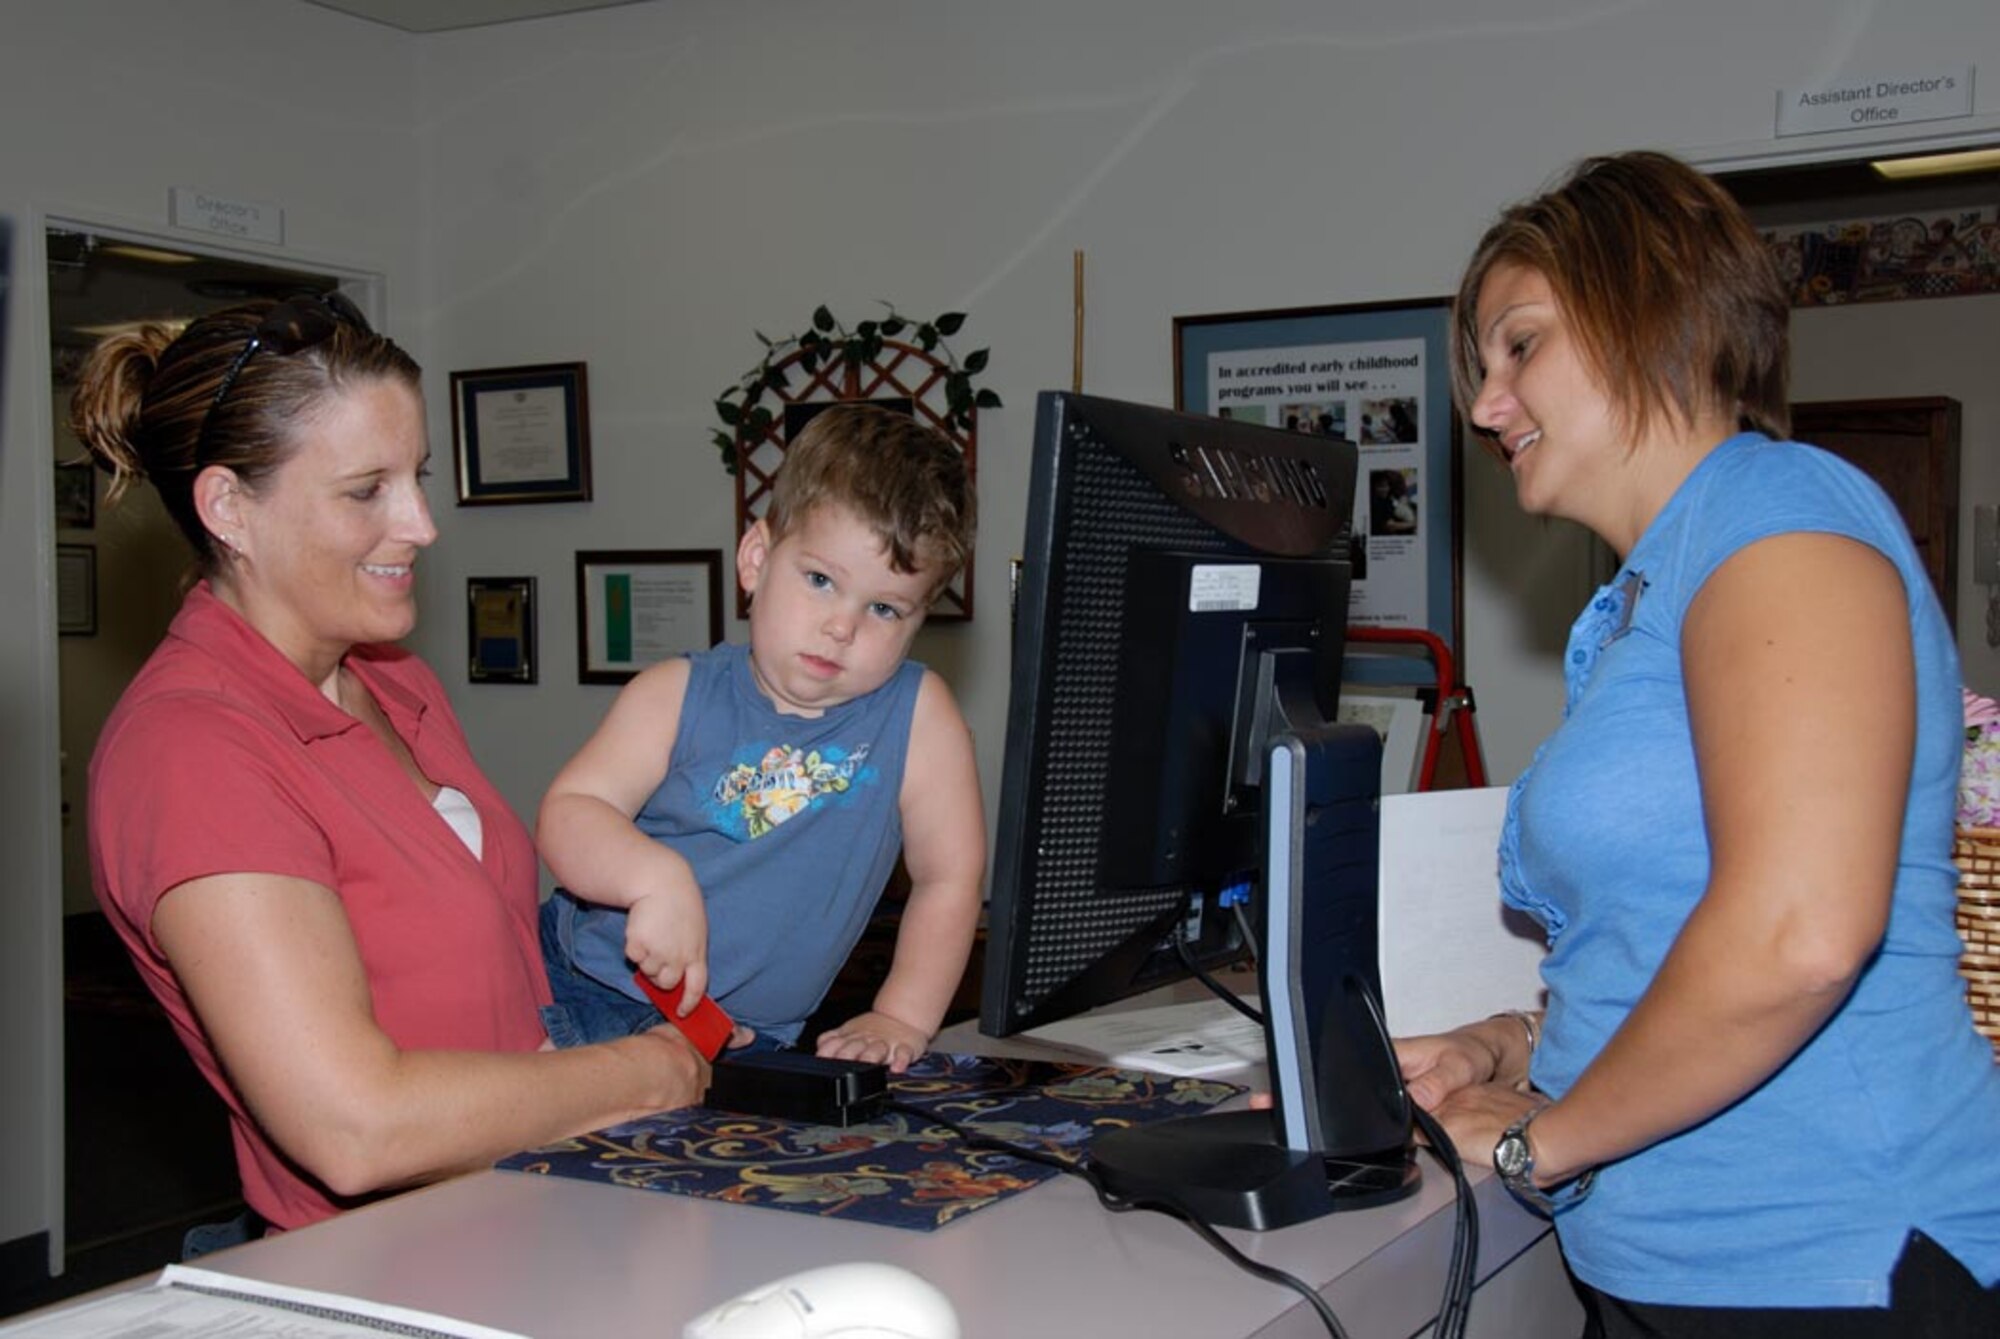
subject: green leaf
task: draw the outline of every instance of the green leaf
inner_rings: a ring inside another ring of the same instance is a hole
[[[725,427],[710,433],[728,474],[739,475],[744,451],[767,441],[780,419],[764,402],[768,392],[782,401],[792,382],[791,365],[802,364],[807,379],[828,380],[836,360],[857,372],[882,359],[887,341],[907,336],[925,353],[946,363],[944,385],[946,408],[940,424],[962,434],[973,430],[977,409],[1001,407],[998,393],[973,387],[973,374],[987,370],[991,349],[978,349],[960,361],[943,342],[960,331],[966,319],[964,312],[948,312],[926,323],[904,316],[888,300],[876,300],[885,313],[850,329],[843,326],[825,303],[813,309],[810,329],[775,341],[760,331],[753,332],[765,351],[761,359],[715,402],[716,414]]]

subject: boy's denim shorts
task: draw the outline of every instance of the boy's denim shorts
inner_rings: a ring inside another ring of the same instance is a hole
[[[540,944],[554,1001],[540,1010],[545,1029],[555,1047],[567,1048],[615,1039],[651,1030],[667,1020],[649,1001],[638,1001],[578,970],[563,950],[556,926],[556,902],[552,898],[542,904],[539,921]],[[748,1045],[724,1053],[744,1055],[791,1049],[789,1044],[759,1032]]]

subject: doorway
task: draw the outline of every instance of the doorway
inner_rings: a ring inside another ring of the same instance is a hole
[[[90,348],[105,334],[144,321],[178,326],[199,315],[251,298],[340,287],[340,275],[193,250],[180,240],[115,233],[53,220],[46,231],[56,521],[64,988],[65,1270],[52,1287],[62,1297],[155,1268],[179,1257],[181,1234],[192,1224],[227,1218],[241,1207],[224,1108],[193,1067],[91,896],[85,794],[87,763],[106,715],[164,633],[180,601],[191,555],[152,490],[141,485],[111,504],[103,495],[106,482],[67,427],[68,402]]]
[[[1843,300],[1827,299],[1793,307],[1791,385],[1797,438],[1846,453],[1858,452],[1899,501],[1923,508],[1924,522],[1912,532],[1930,551],[1943,609],[1956,625],[1964,681],[1988,695],[2000,692],[2000,655],[1976,614],[1994,595],[1975,586],[1969,564],[1954,562],[1957,535],[1971,533],[1970,507],[2000,499],[2000,457],[1975,447],[2000,435],[2000,391],[1990,373],[2000,346],[2000,294],[1957,282],[1945,263],[1990,267],[1982,247],[2000,203],[2000,168],[1891,181],[1863,159],[1715,174],[1761,229],[1782,234],[1846,224],[1806,270],[1838,280],[1842,261],[1868,247],[1894,252],[1903,239],[1925,234],[1909,247],[1913,255],[1930,255],[1942,275],[1932,281],[1855,283]],[[1948,427],[1968,444],[1945,465],[1943,444],[1931,445],[1931,417],[1898,455],[1880,440],[1864,448],[1856,433],[1917,432],[1907,425],[1885,423],[1873,409],[1857,419],[1834,419],[1796,402],[1864,402],[1893,415],[1920,404],[1955,402]],[[1950,478],[1908,474],[1906,467],[1934,459]]]

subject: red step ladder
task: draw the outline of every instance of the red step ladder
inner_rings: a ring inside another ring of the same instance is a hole
[[[1425,702],[1429,719],[1415,789],[1422,792],[1432,789],[1442,743],[1449,729],[1458,742],[1468,787],[1477,788],[1488,785],[1474,720],[1474,699],[1470,688],[1458,681],[1453,654],[1440,637],[1426,630],[1351,625],[1347,630],[1347,642],[1416,647],[1433,668],[1433,683],[1418,688],[1418,696]],[[1397,659],[1416,659],[1397,655]]]

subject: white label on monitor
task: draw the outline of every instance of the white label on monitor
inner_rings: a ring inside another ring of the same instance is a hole
[[[1254,611],[1258,606],[1261,575],[1261,568],[1255,565],[1197,565],[1192,570],[1189,591],[1189,611],[1194,612]]]

